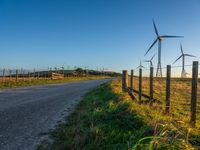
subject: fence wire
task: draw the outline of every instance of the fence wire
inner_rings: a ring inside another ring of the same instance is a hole
[[[149,88],[150,84],[149,83],[150,79],[149,81],[150,70],[148,69],[143,69],[142,72],[142,93],[146,95],[149,95],[149,90],[150,92]]]
[[[180,119],[184,120],[188,122],[190,118],[191,100],[192,77],[191,79],[192,72],[192,66],[190,65],[189,67],[189,65],[184,69],[186,69],[188,73],[184,76],[186,77],[181,77],[182,68],[180,67],[172,67],[171,71],[172,76],[171,81],[171,92],[170,101],[171,103],[170,112]]]
[[[161,102],[161,106],[164,111],[165,104],[166,94],[166,68],[162,68],[162,77],[155,77],[156,75],[156,69],[154,69],[154,79],[153,83],[154,82],[153,86],[154,86],[153,90],[154,94],[154,98],[160,101]]]
[[[184,74],[183,76],[182,70],[182,66],[172,66],[171,69],[171,77],[170,96],[170,113],[177,119],[182,120],[188,122],[190,121],[191,111],[191,99],[192,79],[192,65],[186,65],[184,69]],[[165,109],[166,99],[166,67],[162,69],[162,77],[156,77],[156,69],[154,68],[153,89],[154,98],[162,102],[161,104],[161,108]],[[143,69],[142,72],[142,93],[148,95],[150,95],[150,69]],[[198,80],[197,95],[197,108],[196,117],[196,121],[200,126],[200,79]],[[139,69],[135,70],[134,69],[133,86],[134,90],[139,91]],[[200,72],[199,74],[198,78],[199,76],[200,78]],[[199,69],[200,71],[200,66]]]

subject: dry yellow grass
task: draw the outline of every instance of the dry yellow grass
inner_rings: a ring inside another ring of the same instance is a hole
[[[177,78],[172,78],[171,81],[171,90],[170,103],[171,101],[170,113],[175,119],[182,120],[188,123],[190,120],[190,112],[191,106],[190,108],[191,98],[191,82],[192,82],[190,78],[185,79]],[[165,110],[166,88],[166,79],[164,78],[154,78],[154,98],[159,100],[163,103],[158,106],[163,110]],[[197,109],[197,122],[196,124],[199,128],[200,126],[200,81],[198,83],[198,90]],[[149,78],[147,77],[143,77],[142,88],[143,93],[149,95]],[[139,81],[138,77],[134,77],[134,89],[138,90],[139,88]]]

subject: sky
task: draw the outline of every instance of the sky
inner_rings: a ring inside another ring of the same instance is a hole
[[[182,42],[184,52],[198,56],[197,58],[186,58],[186,64],[192,64],[192,60],[199,60],[200,54],[200,0],[167,0],[163,1],[159,0],[55,0],[0,0],[0,68],[44,68],[58,66],[88,66],[91,68],[106,68],[110,70],[121,72],[120,70],[136,68],[141,60],[144,66],[148,68],[149,64],[144,63],[143,60],[148,59],[157,52],[157,45],[155,45],[146,57],[143,56],[156,37],[151,19],[154,19],[160,34],[175,35],[180,35],[185,37],[180,39],[167,39],[162,42],[162,67],[172,63],[180,54],[180,42]],[[175,65],[182,65],[180,59]],[[157,58],[153,61],[155,67],[158,59]]]

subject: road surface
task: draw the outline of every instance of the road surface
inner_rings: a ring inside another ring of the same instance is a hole
[[[60,121],[71,112],[76,104],[80,101],[82,96],[90,90],[95,87],[112,79],[102,79],[103,80],[80,81],[82,82],[69,83],[49,85],[37,86],[28,87],[12,89],[0,90],[0,150],[33,150],[40,141],[42,137],[42,133],[45,133],[54,128],[58,121]]]

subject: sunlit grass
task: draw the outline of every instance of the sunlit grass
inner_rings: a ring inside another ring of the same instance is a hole
[[[191,105],[190,107],[191,101],[191,79],[189,78],[185,79],[177,78],[172,78],[171,81],[171,86],[170,105],[170,113],[177,119],[182,120],[187,123],[190,121],[190,113]],[[154,78],[154,98],[159,100],[163,103],[158,106],[163,108],[161,109],[163,110],[165,109],[166,89],[166,83],[165,78]],[[200,127],[200,85],[198,81],[198,91],[197,110],[197,126]],[[149,78],[143,78],[142,90],[145,94],[149,95]],[[138,77],[134,77],[134,89],[138,90],[139,86],[138,87],[139,83]]]

